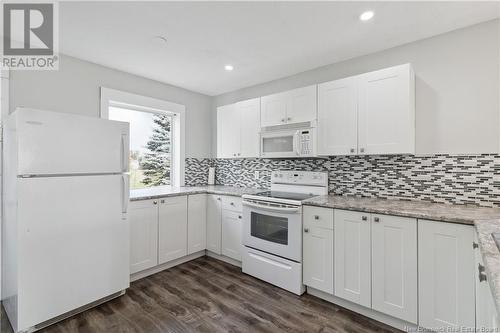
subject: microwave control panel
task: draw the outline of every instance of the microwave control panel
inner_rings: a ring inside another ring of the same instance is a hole
[[[301,131],[299,137],[299,144],[301,155],[311,155],[312,153],[312,135],[311,131],[307,130],[303,131]]]

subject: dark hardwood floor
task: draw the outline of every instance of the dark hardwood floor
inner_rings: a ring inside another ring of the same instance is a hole
[[[377,322],[309,295],[297,296],[242,273],[239,268],[208,257],[203,257],[132,283],[125,295],[109,302],[40,331],[44,333],[79,332],[274,332],[399,332],[399,331]],[[2,333],[6,331],[5,319],[2,319]]]

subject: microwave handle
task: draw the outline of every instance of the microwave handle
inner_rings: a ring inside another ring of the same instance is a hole
[[[301,155],[300,146],[300,138],[299,140],[300,131],[296,131],[294,135],[294,144],[296,155],[299,156]]]

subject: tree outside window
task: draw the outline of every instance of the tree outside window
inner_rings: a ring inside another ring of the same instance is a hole
[[[168,114],[164,114],[140,111],[115,107],[109,107],[109,119],[114,120],[129,122],[130,126],[130,189],[137,189],[171,184],[172,146],[172,116]]]

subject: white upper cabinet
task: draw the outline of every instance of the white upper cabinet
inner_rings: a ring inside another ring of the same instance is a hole
[[[410,64],[406,64],[364,74],[358,76],[359,88],[358,121],[358,132],[359,154],[398,154],[402,153],[415,154],[415,76]]]
[[[220,158],[226,158],[237,157],[240,153],[240,114],[237,112],[235,103],[230,105],[222,106],[217,109],[217,156]]]
[[[357,140],[357,128],[358,124],[357,107],[358,103],[357,84],[357,77],[353,77],[329,82],[318,85],[318,130],[317,128],[318,152],[319,155],[349,155],[358,153]]]
[[[261,98],[261,126],[263,127],[280,125],[312,121],[316,120],[317,116],[317,100],[316,85],[313,85],[276,94],[265,96]]]
[[[415,76],[410,64],[406,64],[325,83],[318,84],[318,155],[381,154],[415,154]]]
[[[240,141],[240,151],[241,157],[258,157],[260,149],[260,141],[259,137],[260,129],[260,98],[253,99],[236,103],[236,109],[240,116],[240,126],[241,130]]]
[[[259,157],[260,145],[259,137],[260,129],[260,98],[248,100],[229,105],[222,106],[217,108],[217,158],[223,158],[252,157]]]

